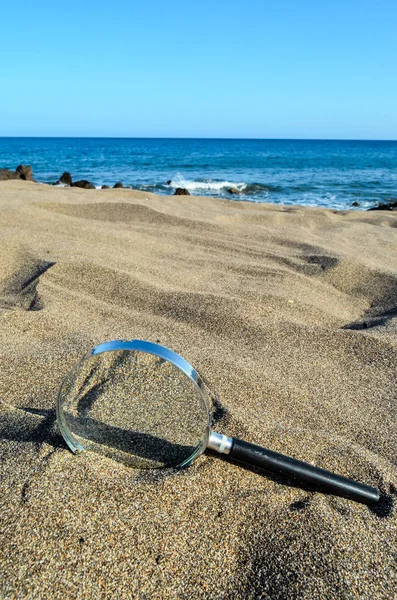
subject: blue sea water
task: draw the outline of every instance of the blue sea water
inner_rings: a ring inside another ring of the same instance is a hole
[[[98,186],[122,181],[124,185],[161,194],[173,194],[176,187],[185,187],[193,194],[280,204],[317,206],[339,209],[351,208],[354,201],[363,210],[379,203],[397,200],[397,141],[275,140],[211,139],[95,138],[0,138],[0,167],[15,168],[19,164],[31,164],[35,179],[40,182],[55,183],[63,171],[70,171],[74,180],[88,179]],[[227,190],[236,187],[240,193],[232,196]]]

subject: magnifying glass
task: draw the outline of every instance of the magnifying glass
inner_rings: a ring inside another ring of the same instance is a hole
[[[378,503],[380,496],[377,489],[236,438],[230,438],[213,430],[208,392],[198,373],[186,360],[166,347],[144,340],[117,340],[101,344],[93,348],[76,364],[63,381],[57,398],[57,418],[61,432],[69,448],[75,453],[90,450],[138,468],[181,468],[189,465],[207,448],[227,456],[232,460],[289,477],[315,487],[320,490],[367,504]]]

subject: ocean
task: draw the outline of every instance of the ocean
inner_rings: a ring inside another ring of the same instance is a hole
[[[0,167],[15,169],[18,164],[31,164],[36,181],[54,184],[64,171],[69,171],[74,180],[87,179],[99,187],[104,184],[111,185],[120,180],[125,186],[161,194],[173,194],[177,187],[187,188],[191,194],[279,204],[325,207],[335,209],[349,209],[357,203],[356,209],[367,209],[381,202],[397,201],[397,141],[282,140],[224,139],[84,138],[4,138],[0,139]],[[231,195],[228,189],[237,188],[239,193]]]

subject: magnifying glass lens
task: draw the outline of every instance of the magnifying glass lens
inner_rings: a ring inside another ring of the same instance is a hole
[[[189,463],[206,447],[208,431],[208,411],[202,396],[194,383],[175,365],[150,353],[140,351],[118,350],[88,356],[78,363],[65,379],[60,390],[58,404],[60,426],[63,434],[72,450],[92,450],[135,467],[148,468],[181,466]]]

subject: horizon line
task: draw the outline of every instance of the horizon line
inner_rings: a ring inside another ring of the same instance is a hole
[[[0,136],[0,140],[3,139],[116,139],[140,139],[182,140],[211,140],[234,141],[240,140],[243,141],[319,141],[352,142],[397,142],[397,139],[363,138],[299,138],[279,137],[281,138],[269,137],[206,137],[184,136],[180,137],[176,136],[102,136],[65,136],[59,135],[43,136],[35,135],[31,136],[27,135],[9,135],[7,136]]]

